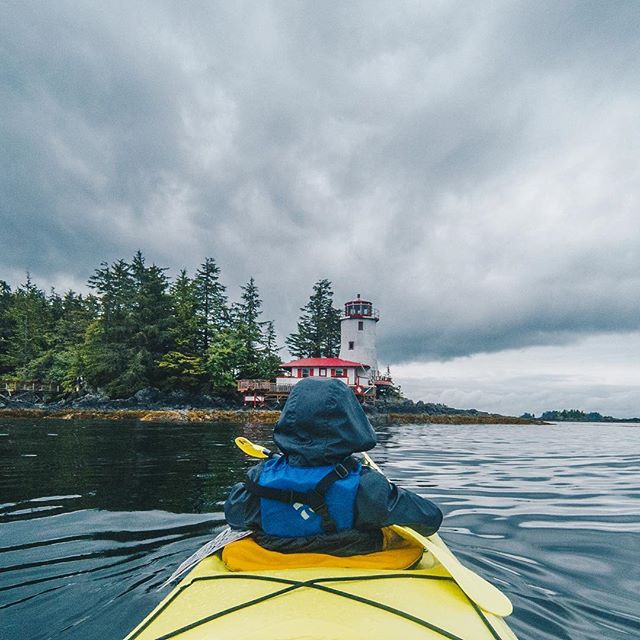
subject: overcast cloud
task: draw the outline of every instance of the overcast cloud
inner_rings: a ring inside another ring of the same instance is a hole
[[[608,358],[620,352],[639,356],[640,304],[640,127],[640,4],[636,2],[284,2],[0,2],[0,277],[17,284],[27,269],[40,284],[80,288],[99,262],[130,256],[139,248],[158,264],[193,270],[206,255],[216,257],[233,296],[239,285],[254,275],[281,336],[291,331],[316,279],[331,278],[339,302],[360,292],[381,308],[380,359],[395,367],[412,396],[433,399],[436,387],[424,381],[446,362],[450,404],[516,411],[530,409],[517,381],[534,375],[540,388],[558,392],[542,399],[539,408],[559,408],[567,388],[563,363],[578,362],[591,337],[600,338]],[[464,396],[473,377],[463,365],[468,355],[498,369],[507,355],[519,368],[490,389],[478,383],[478,395]],[[575,384],[573,404],[586,407],[601,383],[594,363],[591,378]],[[640,414],[640,386],[615,382],[627,399],[616,407]],[[553,366],[533,373],[540,346],[563,354]]]

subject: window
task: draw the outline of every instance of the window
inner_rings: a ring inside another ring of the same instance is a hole
[[[303,368],[299,371],[301,371],[301,377],[306,378],[304,377],[309,377],[310,373],[308,368]]]
[[[348,344],[348,348],[349,350],[353,350],[354,348],[354,341],[349,341]]]
[[[344,377],[344,369],[340,368],[336,368],[335,371],[335,377]]]
[[[358,320],[358,330],[362,332],[364,324],[362,320],[361,319],[359,322]]]
[[[327,372],[326,368],[320,368],[319,371],[319,376],[326,377]]]

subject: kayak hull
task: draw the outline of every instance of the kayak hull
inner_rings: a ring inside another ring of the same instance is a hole
[[[217,554],[203,559],[125,640],[154,640],[176,638],[183,640],[258,640],[277,639],[282,640],[364,638],[368,640],[388,640],[395,637],[410,640],[442,639],[459,640],[517,640],[504,619],[483,611],[469,599],[440,565],[426,551],[416,567],[404,570],[350,569],[342,568],[309,568],[230,572]]]

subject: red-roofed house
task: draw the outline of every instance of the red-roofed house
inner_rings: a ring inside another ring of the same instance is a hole
[[[296,380],[308,377],[336,377],[351,386],[369,386],[369,375],[370,367],[362,363],[336,358],[304,358],[281,364],[281,368],[287,371],[289,375],[278,377],[277,382],[292,384]]]

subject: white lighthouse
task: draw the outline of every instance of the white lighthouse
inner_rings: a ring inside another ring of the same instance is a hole
[[[361,299],[360,294],[357,294],[357,299],[345,302],[343,315],[341,319],[341,345],[339,358],[357,362],[369,367],[369,373],[372,377],[376,377],[378,373],[376,339],[376,326],[379,319],[378,310],[373,308],[372,302]]]

